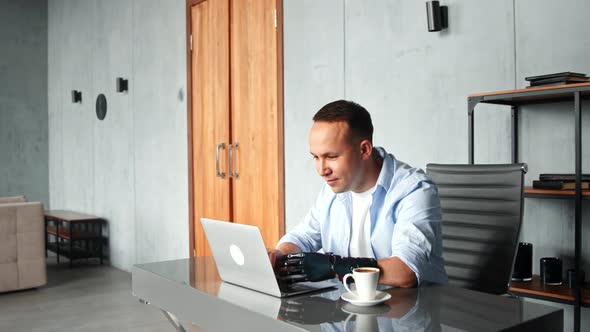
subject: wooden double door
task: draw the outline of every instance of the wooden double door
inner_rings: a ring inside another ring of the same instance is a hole
[[[191,197],[190,207],[191,255],[197,256],[210,255],[210,251],[200,223],[200,218],[204,217],[258,226],[268,247],[275,245],[284,233],[284,197],[282,75],[282,47],[281,0],[213,0],[195,1],[187,0],[189,67],[189,134]]]

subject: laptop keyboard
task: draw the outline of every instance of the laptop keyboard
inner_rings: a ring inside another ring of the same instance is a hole
[[[285,289],[289,292],[298,291],[306,290],[310,289],[310,287],[305,285],[301,285],[295,284],[290,286]]]

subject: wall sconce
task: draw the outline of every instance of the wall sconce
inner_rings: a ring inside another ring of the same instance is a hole
[[[124,79],[120,77],[119,76],[116,80],[116,92],[127,92],[128,90],[128,79]]]
[[[73,90],[72,89],[71,94],[72,103],[82,103],[82,92],[77,90]]]
[[[439,1],[427,1],[426,3],[427,17],[428,31],[433,32],[440,31],[448,27],[448,6],[440,6]]]

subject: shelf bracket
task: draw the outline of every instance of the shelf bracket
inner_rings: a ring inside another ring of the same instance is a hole
[[[483,97],[468,97],[468,115],[472,115],[474,111],[476,105],[482,101],[483,99]]]
[[[581,258],[582,251],[581,253],[582,240],[581,236],[582,230],[582,222],[581,217],[582,211],[581,206],[582,192],[581,188],[582,160],[582,125],[581,102],[581,91],[574,91],[574,107],[575,139],[575,180],[576,184],[575,195],[575,207],[574,218],[575,228],[574,232],[575,236],[574,240],[575,262],[574,267],[575,265],[576,280],[580,280]],[[581,325],[580,321],[581,317],[581,288],[579,284],[575,289],[574,322],[574,331],[580,331]]]
[[[474,112],[475,106],[484,98],[480,97],[468,97],[468,155],[468,164],[474,164]]]
[[[519,114],[519,110],[518,106],[511,106],[511,143],[512,163],[518,163],[518,136]]]

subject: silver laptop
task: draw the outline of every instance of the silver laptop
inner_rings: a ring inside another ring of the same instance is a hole
[[[260,232],[258,227],[216,220],[201,218],[201,223],[203,227],[221,278],[223,281],[251,289],[278,297],[285,297],[305,293],[336,286],[336,279],[319,282],[300,282],[289,285],[278,282],[271,264]]]

